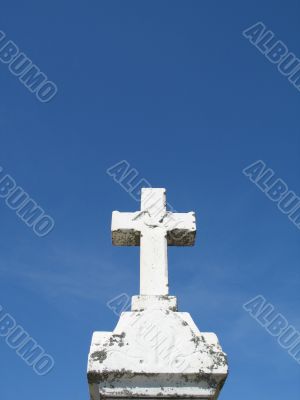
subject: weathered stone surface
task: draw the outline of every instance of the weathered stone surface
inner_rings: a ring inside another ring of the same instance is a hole
[[[133,311],[143,311],[147,309],[152,310],[158,309],[162,310],[177,311],[177,298],[174,296],[165,295],[157,296],[138,295],[140,296],[132,296],[131,309]]]
[[[196,230],[194,213],[172,213],[166,211],[165,189],[142,189],[142,198],[141,211],[133,213],[125,213],[113,212],[112,225],[113,244],[124,246],[141,245],[141,274],[140,295],[132,297],[132,307],[130,312],[123,312],[114,332],[94,332],[88,360],[88,378],[91,400],[135,398],[136,399],[175,398],[216,400],[228,373],[227,361],[215,334],[199,332],[189,313],[177,312],[177,297],[168,295],[167,245],[194,245]]]
[[[226,357],[221,349],[216,336],[212,333],[200,333],[189,314],[181,312],[174,312],[166,310],[148,310],[141,312],[127,312],[123,313],[113,333],[103,332],[95,332],[93,338],[89,357],[88,378],[94,400],[98,400],[102,397],[137,397],[141,398],[162,397],[183,397],[215,399],[227,375],[227,366]]]

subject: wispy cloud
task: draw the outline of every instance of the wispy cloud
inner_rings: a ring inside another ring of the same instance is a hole
[[[29,265],[28,261],[21,261],[19,258],[7,257],[7,259],[2,255],[0,259],[0,275],[2,281],[10,282],[34,293],[56,306],[67,308],[75,304],[92,301],[105,303],[120,286],[125,279],[125,274],[124,270],[107,261],[103,255],[95,254],[76,249],[67,249],[67,246],[61,245],[61,248],[49,249],[46,259],[42,253],[35,258],[33,263]]]

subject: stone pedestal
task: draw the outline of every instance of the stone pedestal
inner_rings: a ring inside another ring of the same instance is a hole
[[[216,399],[227,376],[227,365],[226,356],[223,352],[214,333],[206,333],[200,332],[194,323],[189,313],[176,311],[176,298],[169,296],[147,296],[141,300],[141,296],[137,296],[132,299],[135,311],[123,312],[117,325],[113,332],[95,332],[93,336],[88,365],[88,380],[90,387],[91,400],[135,398],[141,399],[166,398]]]

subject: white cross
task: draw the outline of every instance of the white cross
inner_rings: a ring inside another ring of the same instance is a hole
[[[167,246],[190,246],[194,244],[196,231],[195,217],[195,213],[191,212],[187,213],[174,213],[166,210],[166,190],[163,188],[143,188],[141,194],[141,211],[133,212],[125,212],[113,211],[112,216],[112,241],[114,245],[121,246],[140,246],[140,295],[168,295],[168,273]]]

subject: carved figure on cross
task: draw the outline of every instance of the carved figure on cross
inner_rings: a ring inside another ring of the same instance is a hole
[[[181,213],[167,211],[166,206],[166,190],[163,188],[143,188],[141,191],[141,210],[136,212],[125,212],[113,211],[112,216],[112,241],[114,245],[121,246],[140,246],[140,295],[168,295],[168,271],[167,246],[194,246],[196,231],[195,212]]]

